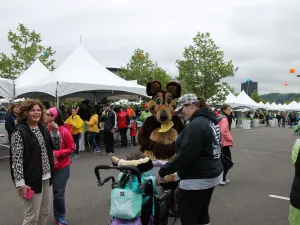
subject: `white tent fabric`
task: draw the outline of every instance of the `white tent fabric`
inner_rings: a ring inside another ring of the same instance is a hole
[[[274,102],[270,105],[269,110],[278,110],[278,107],[276,103]]]
[[[222,105],[223,103],[230,104],[236,99],[236,96],[234,95],[227,89],[228,95],[227,95],[225,100],[223,101],[225,102],[219,102],[215,104],[217,105]],[[213,96],[207,100],[208,105],[209,104],[213,103],[213,99],[217,96],[217,94]],[[220,93],[224,93],[223,89],[222,91],[221,89]]]
[[[299,110],[300,110],[300,104],[295,101],[293,101],[287,106],[287,110],[293,111],[296,110],[294,111]]]
[[[264,103],[260,101],[259,104],[258,102],[256,108],[259,109],[268,109],[268,108]]]
[[[236,98],[234,102],[230,105],[234,108],[239,107],[247,107],[252,109],[257,108],[258,104],[253,100],[243,91],[236,97]]]
[[[121,78],[108,70],[100,64],[88,53],[84,47],[80,45],[55,71],[49,74],[48,78],[34,84],[26,86],[27,87],[18,88],[17,92],[17,96],[24,96],[25,93],[45,93],[51,96],[56,96],[57,91],[57,97],[82,97],[87,99],[102,98],[114,95],[126,94],[131,93],[144,96],[147,96],[145,87],[131,83]]]
[[[14,84],[12,80],[3,78],[0,78],[0,97],[2,97],[10,101],[11,100],[14,98]]]
[[[40,61],[38,58],[32,65],[17,78],[14,80],[15,86],[16,88],[20,87],[18,86],[29,85],[36,82],[37,81],[42,81],[46,78],[47,78],[50,72]]]
[[[231,104],[234,103],[237,97],[238,96],[233,95],[229,90],[229,92],[228,96],[227,96],[225,101],[223,101],[227,104]]]

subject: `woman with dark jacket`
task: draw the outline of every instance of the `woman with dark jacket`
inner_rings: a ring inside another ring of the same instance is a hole
[[[22,105],[17,119],[18,123],[16,130],[12,135],[11,142],[11,170],[14,183],[25,207],[25,211],[23,225],[46,225],[51,193],[51,189],[53,174],[53,167],[54,163],[53,158],[53,150],[60,149],[61,141],[57,126],[54,122],[50,127],[50,132],[43,124],[43,106],[40,101],[32,100],[26,100]]]
[[[179,189],[177,202],[179,215],[182,225],[206,224],[210,224],[209,209],[209,205],[214,189],[222,179],[223,166],[220,157],[220,133],[215,114],[207,108],[206,104],[203,98],[198,101],[194,94],[187,94],[179,98],[178,102],[178,106],[175,111],[180,111],[185,121],[190,121],[176,139],[176,156],[171,160],[162,166],[158,173],[157,182],[159,183],[163,180],[165,176],[177,172],[180,179]]]
[[[16,125],[16,121],[18,114],[20,111],[20,105],[16,104],[13,104],[11,107],[10,111],[6,114],[5,126],[6,132],[7,130],[9,142],[11,142],[11,136],[12,134],[15,130]]]

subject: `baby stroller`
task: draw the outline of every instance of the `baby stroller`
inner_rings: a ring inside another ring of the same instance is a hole
[[[162,188],[158,188],[159,194],[155,195],[153,188],[153,179],[142,181],[141,174],[138,168],[134,166],[119,166],[99,165],[95,167],[94,171],[98,181],[98,186],[102,186],[109,181],[112,181],[111,203],[110,210],[110,215],[112,219],[111,225],[172,225],[176,224],[177,219],[177,215],[171,212],[172,198],[174,198],[174,193],[170,190],[162,190]],[[117,170],[121,172],[120,179],[116,180],[112,175],[102,180],[99,171],[101,170]],[[137,185],[134,185],[134,181],[137,181]]]

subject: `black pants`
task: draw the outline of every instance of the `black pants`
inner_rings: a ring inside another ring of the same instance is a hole
[[[178,205],[178,209],[179,215],[181,222],[182,225],[189,225],[206,224],[210,223],[209,210],[209,206],[211,199],[213,193],[214,187],[209,189],[203,190],[187,190],[179,189],[177,201]]]
[[[222,151],[223,154],[232,161],[231,153],[230,148],[229,146],[223,146]],[[223,176],[223,181],[226,181],[226,176],[229,170],[230,169],[224,169]]]
[[[121,138],[121,146],[123,147],[127,147],[128,144],[127,133],[128,128],[120,128],[119,130]]]
[[[104,140],[106,148],[106,152],[109,153],[114,153],[114,142],[113,133],[111,131],[105,130],[104,131]]]
[[[131,144],[134,146],[136,146],[136,137],[135,136],[131,136]]]
[[[76,146],[76,149],[74,154],[77,154],[78,156],[79,150],[79,141],[81,134],[80,133],[78,134],[72,135],[74,142]]]

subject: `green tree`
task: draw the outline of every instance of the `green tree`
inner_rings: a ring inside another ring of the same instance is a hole
[[[225,81],[223,84],[225,88],[227,88],[233,95],[237,96],[239,94],[236,93],[234,88],[227,83]]]
[[[16,33],[10,30],[8,33],[8,40],[11,44],[11,47],[14,52],[10,57],[3,53],[0,53],[0,77],[9,78],[15,78],[30,67],[30,66],[37,58],[51,71],[55,70],[54,64],[55,60],[50,58],[56,53],[51,47],[44,47],[41,43],[41,35],[37,33],[33,30],[32,32],[22,24],[18,25]]]
[[[263,100],[259,94],[257,90],[254,90],[251,95],[251,97],[250,95],[251,99],[258,103]]]
[[[225,98],[227,93],[222,91],[224,84],[220,81],[224,78],[229,77],[233,77],[238,68],[235,68],[231,60],[227,62],[224,61],[224,52],[219,49],[216,45],[211,37],[209,33],[201,33],[199,32],[193,40],[194,44],[189,46],[184,49],[183,56],[184,60],[177,60],[176,63],[179,70],[179,75],[177,79],[181,84],[184,92],[194,93],[198,96],[201,96],[207,99],[217,94],[219,98],[215,101],[222,102]]]
[[[146,85],[149,81],[155,80],[159,80],[162,84],[163,88],[171,79],[170,75],[166,74],[168,73],[160,67],[158,66],[157,61],[155,64],[150,58],[150,56],[148,52],[144,52],[144,50],[140,49],[136,49],[131,57],[130,61],[129,62],[126,66],[127,67],[122,67],[119,73],[119,76],[127,80],[137,80],[138,84],[142,85]]]

